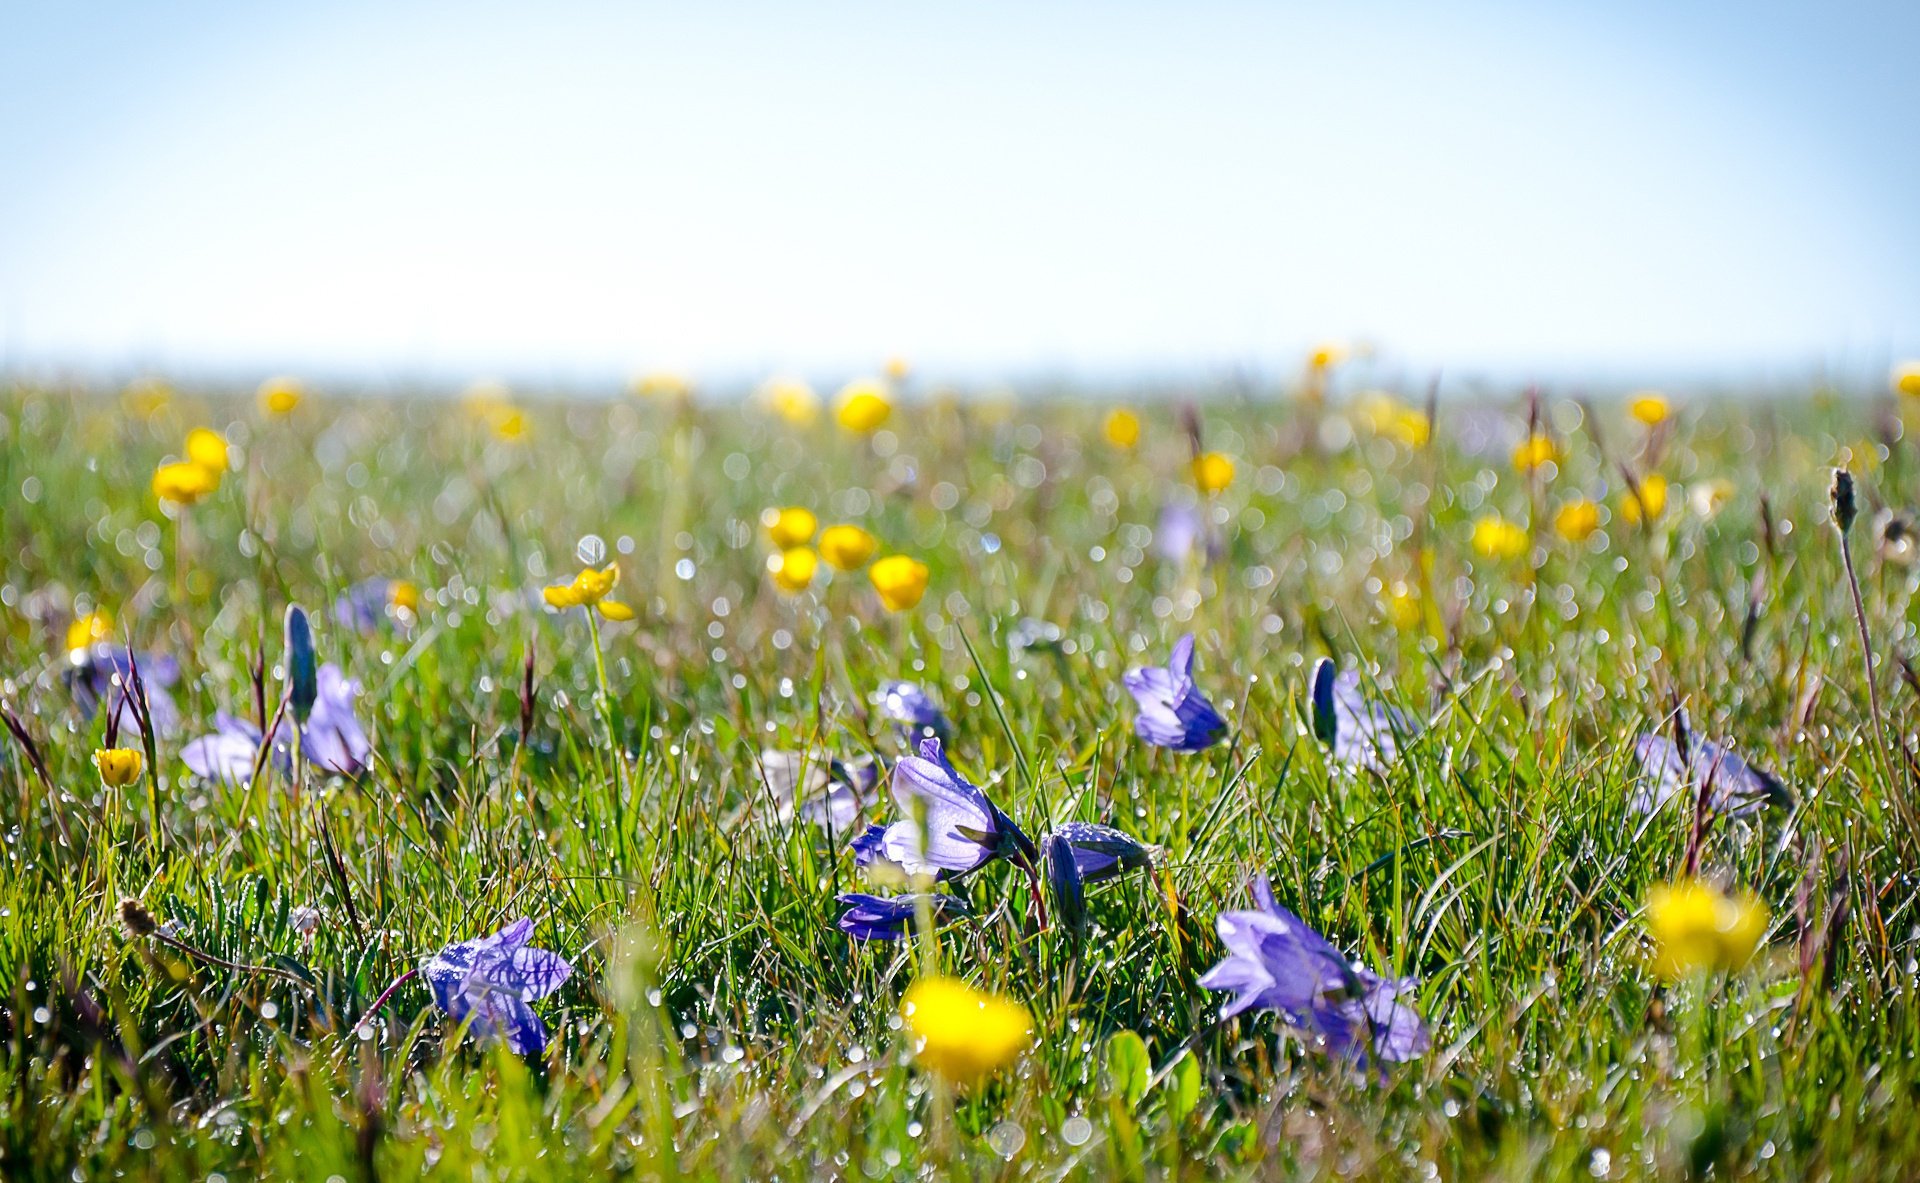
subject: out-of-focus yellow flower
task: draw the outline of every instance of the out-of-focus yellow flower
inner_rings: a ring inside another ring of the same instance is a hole
[[[1512,462],[1515,469],[1523,473],[1530,473],[1558,458],[1558,450],[1552,439],[1544,434],[1534,433],[1523,440],[1516,446],[1512,454]]]
[[[842,571],[856,571],[870,561],[878,546],[876,537],[861,527],[848,524],[830,526],[820,534],[819,553],[830,566]]]
[[[1554,527],[1556,533],[1569,542],[1578,543],[1586,541],[1600,527],[1600,507],[1593,501],[1583,497],[1563,504],[1555,514]]]
[[[875,562],[869,570],[869,577],[884,606],[891,611],[904,611],[912,609],[920,602],[927,588],[930,572],[925,564],[906,555],[892,555]]]
[[[1471,542],[1474,549],[1485,557],[1499,559],[1514,559],[1526,553],[1529,543],[1527,531],[1519,525],[1508,521],[1496,514],[1490,514],[1477,519],[1472,529]]]
[[[1015,1061],[1031,1041],[1032,1021],[1027,1009],[1015,1001],[976,990],[953,977],[938,976],[919,979],[903,996],[901,1016],[912,1039],[912,1051],[917,1063],[954,1083],[962,1085],[974,1084]]]
[[[230,462],[229,447],[224,437],[219,433],[207,428],[195,428],[188,435],[186,441],[186,452],[189,461],[217,474],[227,472]]]
[[[1693,483],[1687,486],[1687,500],[1694,513],[1702,519],[1712,519],[1732,497],[1735,491],[1734,483],[1726,478],[1713,478],[1708,480]]]
[[[389,583],[388,598],[389,607],[398,612],[417,613],[420,599],[420,590],[417,584],[409,580],[397,579]]]
[[[662,370],[650,372],[635,378],[631,384],[632,392],[639,397],[656,399],[671,403],[683,403],[691,401],[694,385],[691,378],[683,373]]]
[[[1650,427],[1659,425],[1670,417],[1671,409],[1669,402],[1664,395],[1656,391],[1642,391],[1630,397],[1628,404],[1629,413],[1633,418]]]
[[[143,418],[150,418],[166,407],[172,400],[173,392],[169,384],[157,378],[141,377],[128,384],[123,391],[122,397],[129,411]]]
[[[903,382],[910,375],[912,368],[910,363],[904,356],[894,355],[887,360],[884,367],[884,371],[889,380],[895,383]]]
[[[1195,458],[1192,467],[1195,484],[1200,491],[1210,495],[1219,493],[1230,486],[1235,476],[1235,465],[1231,458],[1219,452],[1207,452]]]
[[[291,413],[299,406],[305,395],[304,387],[297,379],[287,376],[277,376],[264,381],[258,389],[257,396],[261,409],[269,415],[282,416]]]
[[[156,470],[152,482],[153,493],[161,501],[183,506],[195,505],[217,490],[221,479],[219,474],[193,462],[162,463]]]
[[[1310,370],[1323,372],[1337,366],[1346,359],[1350,351],[1346,345],[1338,342],[1323,342],[1310,351],[1307,358],[1307,364]]]
[[[1891,386],[1896,393],[1909,397],[1920,398],[1920,359],[1901,362],[1893,368],[1891,376]]]
[[[1430,441],[1431,425],[1425,412],[1406,403],[1387,392],[1376,390],[1362,394],[1355,403],[1355,411],[1361,422],[1376,434],[1397,440],[1415,449],[1423,447]]]
[[[836,396],[836,418],[841,427],[850,432],[861,434],[870,434],[879,429],[892,414],[892,405],[885,385],[875,380],[863,379],[848,383]]]
[[[96,749],[93,759],[102,783],[109,788],[121,788],[133,783],[141,774],[144,764],[142,753],[138,749],[120,748]]]
[[[801,379],[790,377],[774,377],[761,386],[760,395],[765,405],[786,422],[796,426],[810,426],[818,419],[819,399],[811,386]]]
[[[76,617],[69,626],[66,638],[68,651],[86,649],[97,643],[111,640],[115,623],[110,613],[104,609],[96,610]]]
[[[801,546],[812,540],[817,528],[817,518],[812,512],[802,507],[792,506],[781,508],[770,507],[762,511],[761,521],[774,545],[784,550]]]
[[[811,585],[817,572],[818,557],[813,550],[803,546],[798,546],[778,551],[768,557],[767,567],[777,587],[788,593],[799,593]]]
[[[468,413],[485,425],[496,438],[504,442],[518,442],[527,436],[530,426],[523,412],[513,402],[508,387],[498,381],[484,380],[469,386],[462,400]]]
[[[1638,524],[1658,518],[1664,511],[1668,497],[1668,483],[1664,477],[1656,473],[1650,473],[1639,478],[1637,496],[1632,489],[1628,490],[1621,506],[1622,517],[1629,524]]]
[[[1138,414],[1127,408],[1116,408],[1107,414],[1103,423],[1103,432],[1108,443],[1117,448],[1127,450],[1135,447],[1140,437],[1142,424]]]
[[[1422,623],[1424,613],[1418,588],[1403,581],[1397,580],[1386,588],[1382,603],[1386,619],[1397,628],[1403,631],[1414,629]]]
[[[608,598],[619,577],[618,565],[610,564],[602,569],[588,567],[581,570],[570,583],[550,586],[543,589],[543,598],[548,605],[558,611],[574,607],[590,607],[609,620],[626,621],[634,618],[634,610],[628,605]]]
[[[1647,926],[1655,942],[1654,971],[1666,980],[1677,980],[1698,971],[1739,969],[1751,959],[1768,927],[1769,914],[1765,904],[1749,893],[1728,894],[1698,879],[1689,879],[1653,887],[1649,892],[1646,907]]]

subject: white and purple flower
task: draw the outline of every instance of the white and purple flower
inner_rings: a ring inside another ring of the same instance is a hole
[[[445,946],[420,968],[439,1006],[456,1022],[470,1021],[470,1031],[482,1038],[501,1038],[516,1054],[538,1054],[545,1049],[547,1035],[543,1022],[528,1004],[553,992],[571,976],[574,967],[560,954],[526,945],[534,926],[531,919],[521,918],[491,936]]]
[[[1135,732],[1146,743],[1183,752],[1198,752],[1220,741],[1228,731],[1226,721],[1197,689],[1192,678],[1194,662],[1194,637],[1189,633],[1176,642],[1166,667],[1142,667],[1124,673],[1122,682],[1138,703]]]

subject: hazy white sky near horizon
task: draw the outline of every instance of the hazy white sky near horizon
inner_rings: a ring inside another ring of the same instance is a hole
[[[379,380],[488,374],[586,382],[659,366],[729,377],[793,368],[830,380],[898,352],[934,374],[1162,375],[1290,365],[1311,341],[1365,335],[1405,366],[1571,375],[1803,375],[1819,364],[1866,376],[1920,346],[1920,4],[1605,3],[990,5],[814,4],[30,4],[0,0],[0,364],[229,373],[290,369]]]

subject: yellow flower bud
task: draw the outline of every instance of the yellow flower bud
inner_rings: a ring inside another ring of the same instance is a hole
[[[802,507],[791,506],[783,508],[768,508],[762,512],[761,521],[774,545],[783,550],[803,546],[813,538],[817,528],[817,518],[812,512]]]
[[[1558,451],[1551,438],[1543,434],[1531,434],[1515,448],[1512,455],[1512,462],[1517,471],[1530,473],[1558,458]]]
[[[262,409],[269,415],[282,416],[290,413],[298,407],[304,398],[304,388],[298,380],[288,376],[278,376],[263,382],[259,388],[257,396]]]
[[[778,588],[786,593],[796,593],[806,590],[811,584],[817,571],[818,558],[812,550],[803,546],[785,549],[769,556],[767,564],[769,572]]]
[[[1637,496],[1631,488],[1627,492],[1621,507],[1622,518],[1629,524],[1640,524],[1643,520],[1650,521],[1657,518],[1663,513],[1668,497],[1668,483],[1664,477],[1656,473],[1639,477]]]
[[[974,1084],[1015,1061],[1031,1041],[1032,1023],[1028,1010],[1017,1002],[974,989],[958,979],[944,976],[923,978],[910,987],[903,998],[901,1016],[912,1040],[912,1054],[920,1065],[959,1085]]]
[[[120,748],[95,750],[93,759],[102,783],[109,788],[122,788],[132,783],[140,777],[144,764],[142,753],[138,749]]]
[[[110,613],[103,609],[98,610],[79,616],[71,623],[67,632],[67,648],[71,651],[89,648],[95,643],[111,640],[115,623]]]
[[[1193,460],[1193,473],[1195,484],[1202,492],[1210,495],[1219,493],[1231,485],[1235,475],[1235,465],[1231,458],[1217,452],[1207,452]]]
[[[1130,450],[1137,445],[1141,432],[1141,421],[1138,415],[1130,409],[1118,408],[1106,415],[1103,425],[1104,435],[1110,445],[1123,450]]]
[[[790,424],[801,427],[810,426],[816,421],[819,411],[819,399],[810,385],[797,378],[775,377],[762,386],[760,394],[762,401],[777,415]]]
[[[154,495],[161,501],[186,506],[197,504],[218,489],[220,482],[219,474],[192,462],[175,462],[161,465],[157,468],[152,481]]]
[[[1474,523],[1471,539],[1472,546],[1480,555],[1495,559],[1514,559],[1526,553],[1529,542],[1527,531],[1522,527],[1497,515],[1482,516]]]
[[[928,586],[929,570],[925,564],[905,555],[892,555],[875,562],[869,571],[869,577],[884,606],[891,611],[909,611],[920,602]]]
[[[1891,385],[1895,392],[1904,396],[1920,398],[1920,359],[1901,362],[1893,368],[1891,379]]]
[[[829,527],[821,533],[819,541],[819,555],[831,566],[840,571],[857,571],[872,559],[879,542],[871,533],[858,526],[842,524]]]
[[[189,461],[218,475],[227,472],[230,463],[229,446],[222,435],[208,428],[196,428],[189,433],[186,440],[186,452]]]
[[[1565,540],[1575,543],[1583,542],[1599,529],[1600,523],[1600,506],[1588,499],[1582,498],[1570,501],[1560,507],[1554,518],[1554,530]]]
[[[1654,972],[1674,981],[1702,970],[1737,970],[1751,959],[1769,925],[1767,906],[1749,893],[1729,895],[1700,880],[1690,879],[1654,887],[1649,892],[1646,909],[1647,926],[1655,942]]]
[[[1632,396],[1628,403],[1629,414],[1635,419],[1650,427],[1656,426],[1670,417],[1671,409],[1668,400],[1657,391],[1645,391]]]
[[[892,404],[883,385],[875,380],[858,380],[843,387],[836,398],[836,418],[843,429],[858,434],[870,434],[879,429],[892,414]]]

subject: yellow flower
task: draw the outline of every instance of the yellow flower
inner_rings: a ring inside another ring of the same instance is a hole
[[[221,434],[206,428],[195,428],[188,435],[186,441],[186,451],[189,461],[216,474],[224,473],[228,469],[230,461],[228,444]]]
[[[159,500],[185,506],[195,505],[218,489],[220,482],[220,474],[191,462],[175,462],[160,465],[155,472],[152,483],[153,492]]]
[[[1554,519],[1554,529],[1565,540],[1575,543],[1584,542],[1600,527],[1600,509],[1596,503],[1588,499],[1581,498],[1567,502],[1559,508]]]
[[[1644,519],[1650,521],[1661,516],[1667,503],[1668,484],[1665,478],[1658,474],[1648,474],[1639,478],[1637,496],[1630,488],[1621,507],[1623,519],[1630,524],[1639,524]]]
[[[618,580],[619,573],[617,565],[610,564],[602,570],[588,567],[580,571],[569,584],[551,585],[543,589],[543,598],[549,606],[559,610],[575,607],[592,607],[608,620],[623,621],[634,619],[634,610],[626,604],[607,598]]]
[[[389,584],[388,606],[395,611],[414,613],[418,610],[420,591],[418,585],[409,580],[394,580]]]
[[[172,397],[172,388],[165,382],[156,378],[144,377],[132,381],[124,390],[122,396],[129,410],[143,418],[150,418],[168,405]]]
[[[1911,397],[1920,398],[1920,359],[1901,362],[1894,367],[1891,376],[1891,386],[1898,394]]]
[[[884,385],[872,379],[862,379],[847,384],[836,396],[836,418],[843,429],[858,434],[870,434],[879,429],[891,415],[892,405]]]
[[[1670,417],[1671,409],[1668,400],[1658,391],[1643,391],[1632,396],[1628,403],[1628,409],[1631,416],[1649,427],[1656,426]]]
[[[1032,1023],[1028,1010],[1017,1002],[976,990],[956,978],[940,976],[919,979],[903,996],[901,1014],[912,1040],[912,1053],[922,1066],[957,1084],[968,1085],[983,1079],[1017,1059],[1031,1041]]]
[[[774,377],[762,386],[760,393],[762,401],[781,418],[795,426],[809,426],[817,420],[819,409],[819,399],[810,385],[800,379],[788,377]]]
[[[1141,433],[1141,420],[1135,412],[1126,408],[1119,408],[1112,411],[1104,418],[1103,429],[1105,437],[1112,446],[1125,450],[1135,448]]]
[[[1344,361],[1349,351],[1346,346],[1336,342],[1327,342],[1319,345],[1309,352],[1307,361],[1310,369],[1316,371],[1326,371]]]
[[[1418,589],[1401,581],[1397,580],[1387,589],[1383,605],[1386,617],[1395,627],[1404,631],[1413,629],[1420,625],[1424,614]]]
[[[1511,461],[1517,470],[1523,473],[1531,473],[1547,463],[1557,459],[1558,451],[1552,439],[1544,434],[1536,433],[1530,435],[1514,448]]]
[[[871,533],[858,526],[845,524],[829,527],[820,534],[819,552],[828,564],[841,571],[853,571],[862,567],[870,560],[877,549],[878,541]]]
[[[76,617],[71,623],[67,632],[67,647],[70,651],[88,648],[98,642],[110,640],[113,632],[114,622],[110,613],[104,609],[96,610]]]
[[[109,788],[119,788],[133,783],[141,774],[144,762],[140,750],[124,748],[96,749],[93,759],[102,783]]]
[[[812,512],[802,507],[769,508],[762,511],[761,521],[774,545],[784,550],[802,546],[812,539],[817,528],[817,518]]]
[[[802,546],[785,549],[767,557],[767,567],[776,585],[784,592],[797,593],[807,589],[811,584],[817,571],[818,557],[811,549]]]
[[[925,564],[905,555],[892,555],[875,562],[869,571],[870,580],[885,607],[892,612],[910,610],[920,602],[928,586],[929,570]]]
[[[1662,977],[1674,981],[1700,970],[1737,970],[1751,959],[1768,927],[1769,915],[1766,905],[1746,891],[1731,896],[1696,878],[1652,887],[1647,897],[1646,922],[1655,943],[1654,971]]]
[[[469,386],[463,398],[463,402],[469,414],[487,426],[494,436],[504,442],[516,442],[526,436],[529,426],[524,413],[513,404],[508,387],[496,381],[484,380]]]
[[[1206,494],[1216,494],[1226,489],[1232,483],[1235,473],[1235,465],[1231,458],[1217,452],[1209,452],[1196,457],[1193,462],[1193,475],[1196,486]]]
[[[1481,517],[1474,523],[1471,539],[1474,549],[1485,557],[1500,559],[1517,558],[1526,552],[1529,542],[1528,534],[1524,528],[1494,514]]]
[[[277,376],[262,383],[258,389],[257,395],[261,408],[270,415],[282,416],[290,413],[298,407],[304,396],[304,388],[298,380],[287,376]]]
[[[1359,420],[1375,433],[1397,440],[1413,448],[1422,448],[1430,441],[1431,425],[1424,411],[1408,405],[1388,392],[1376,390],[1362,394],[1356,401],[1355,408]]]
[[[693,382],[687,375],[670,371],[655,371],[636,378],[631,385],[634,394],[644,398],[654,398],[669,402],[689,402],[693,392]]]
[[[911,365],[904,356],[896,355],[887,360],[884,367],[884,371],[889,380],[897,383],[905,380],[911,372]]]

